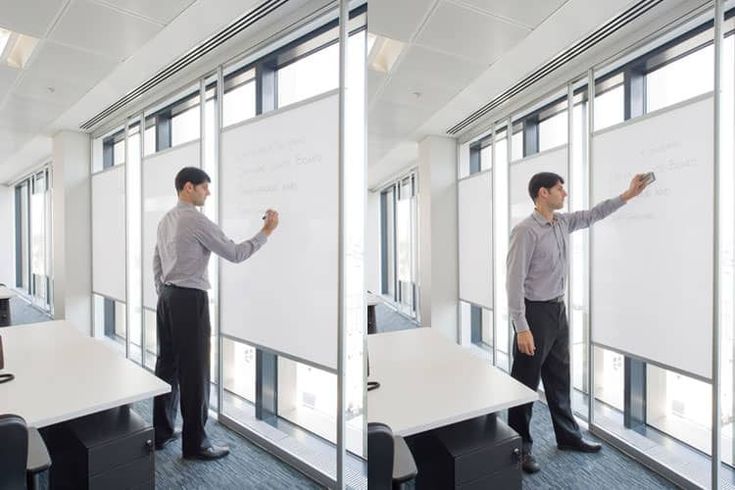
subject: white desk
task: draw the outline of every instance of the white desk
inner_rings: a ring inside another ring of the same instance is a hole
[[[153,397],[170,391],[170,386],[142,368],[123,358],[100,341],[84,335],[64,320],[0,328],[5,356],[5,372],[14,373],[15,380],[0,385],[0,413],[10,413],[22,416],[30,426],[39,428]]]
[[[453,343],[431,328],[417,328],[409,330],[372,335],[368,335],[368,347],[370,371],[369,379],[380,382],[380,388],[368,392],[368,422],[380,422],[388,424],[396,435],[409,436],[534,401],[538,398],[536,393],[493,366],[458,345]]]
[[[8,300],[13,297],[15,296],[15,292],[14,292],[10,289],[4,286],[0,286],[0,300]]]

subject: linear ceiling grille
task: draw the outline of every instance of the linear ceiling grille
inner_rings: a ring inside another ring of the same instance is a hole
[[[489,113],[526,89],[599,43],[617,31],[640,17],[664,0],[641,0],[630,8],[618,15],[584,38],[565,50],[522,80],[499,95],[475,112],[454,126],[447,130],[447,134],[454,135],[462,131]]]
[[[239,18],[226,27],[186,53],[162,69],[152,77],[90,119],[79,127],[84,130],[90,130],[114,113],[128,104],[144,95],[144,94],[212,51],[289,1],[287,0],[266,0],[257,7]]]

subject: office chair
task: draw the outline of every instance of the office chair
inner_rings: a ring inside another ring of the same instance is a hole
[[[393,435],[392,430],[386,424],[378,423],[368,423],[368,490],[400,490],[405,482],[409,482],[417,476],[417,468],[411,452],[402,437]]]
[[[52,466],[46,447],[38,431],[32,428],[28,429],[24,420],[19,416],[10,414],[0,415],[0,438],[3,442],[0,446],[0,490],[34,490],[38,488],[40,474]]]

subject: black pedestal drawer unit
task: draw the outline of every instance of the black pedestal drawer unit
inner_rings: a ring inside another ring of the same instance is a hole
[[[10,326],[10,303],[9,299],[0,299],[0,327]]]
[[[520,464],[521,440],[517,433],[494,415],[487,415],[430,431],[406,439],[414,455],[418,468],[416,483],[417,490],[434,490],[459,489],[463,490],[510,489],[522,489]]]
[[[155,489],[154,445],[154,429],[129,407],[119,407],[45,428],[42,432],[52,459],[50,482],[51,489],[97,490],[130,489]]]

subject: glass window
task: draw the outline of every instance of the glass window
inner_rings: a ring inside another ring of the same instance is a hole
[[[495,358],[496,366],[506,371],[510,370],[509,344],[511,337],[507,307],[506,280],[506,259],[508,248],[509,233],[508,212],[509,199],[508,188],[508,143],[506,130],[496,131],[496,138],[494,146],[495,160],[493,171],[495,175],[493,192],[495,209],[494,217],[495,223],[494,233],[495,239],[495,256],[494,260],[495,278],[494,290],[496,297],[497,321],[495,345]]]
[[[540,122],[538,127],[539,135],[539,152],[562,145],[566,144],[568,140],[568,112],[564,110],[547,119]]]
[[[104,338],[111,341],[118,347],[120,352],[125,356],[126,342],[126,309],[124,303],[112,300],[99,295],[93,294],[93,311],[94,323],[93,325],[95,336],[99,338]]]
[[[155,118],[151,118],[146,121],[146,128],[144,134],[144,155],[147,156],[156,153],[156,135]]]
[[[492,144],[488,144],[483,146],[480,152],[480,156],[481,170],[482,171],[488,170],[492,168]]]
[[[176,115],[171,118],[171,146],[174,146],[195,140],[200,138],[200,122],[201,118],[200,111],[200,107],[198,104]]]
[[[524,158],[523,139],[523,134],[522,125],[518,124],[519,125],[514,125],[512,138],[511,143],[512,161],[515,161]]]
[[[125,162],[125,140],[123,136],[120,140],[115,142],[113,146],[113,164],[117,165],[121,164]]]
[[[156,312],[148,309],[143,309],[143,323],[145,334],[145,367],[151,370],[154,370],[158,354],[157,331],[156,320]]]
[[[224,96],[223,115],[223,126],[225,127],[256,116],[256,104],[255,81],[251,80],[225,92]]]
[[[282,107],[339,87],[339,43],[329,46],[285,66],[277,70],[277,83],[278,89],[277,106]],[[351,36],[350,41],[351,43],[356,36]]]
[[[710,384],[649,364],[647,364],[647,423],[663,432],[692,446],[709,455],[711,442],[710,435],[712,410],[711,403],[711,388]]]
[[[595,95],[594,110],[594,130],[599,130],[624,121],[624,88],[622,84],[603,92]]]
[[[645,77],[646,89],[646,104],[647,112],[651,112],[713,90],[714,86],[714,45],[709,45],[653,71],[648,73]]]
[[[30,241],[29,221],[30,211],[29,203],[30,187],[30,179],[24,181],[16,186],[16,211],[15,209],[16,228],[18,232],[16,235],[16,286],[23,289],[25,292],[30,294],[30,261],[29,257]]]
[[[624,399],[624,355],[609,350],[595,347],[595,393],[596,399],[619,411],[623,411]]]
[[[256,359],[256,349],[243,343],[224,338],[223,341],[223,365],[224,389],[233,395],[238,397],[251,403],[255,403]]]

